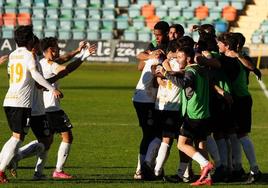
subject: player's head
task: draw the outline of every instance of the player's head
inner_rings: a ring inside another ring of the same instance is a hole
[[[177,38],[177,42],[180,48],[183,47],[189,47],[193,48],[195,43],[193,39],[189,36],[184,36],[182,37],[178,39]]]
[[[224,33],[220,34],[217,38],[217,43],[219,50],[220,53],[225,53],[227,49],[227,45],[226,41],[227,35],[230,35],[227,33]]]
[[[231,33],[233,37],[235,37],[237,40],[238,44],[237,49],[238,51],[242,51],[244,45],[246,40],[243,34],[238,32],[234,33]]]
[[[167,22],[163,21],[159,21],[154,27],[154,31],[153,31],[157,44],[158,45],[159,45],[164,42],[167,42],[168,40],[169,24]]]
[[[237,49],[238,45],[238,38],[233,36],[232,34],[227,34],[225,38],[225,42],[227,49],[227,50],[232,51],[238,52],[238,47]]]
[[[38,56],[41,56],[42,54],[41,46],[40,45],[40,41],[38,37],[34,35],[33,45],[32,52]]]
[[[54,59],[59,57],[59,51],[58,42],[57,38],[53,37],[46,37],[48,38],[44,38],[41,42],[41,48],[46,58],[48,58],[50,60],[54,60]]]
[[[194,61],[195,53],[193,49],[194,48],[188,47],[182,47],[177,50],[177,60],[181,65],[182,69],[183,68],[188,64],[192,64]]]
[[[179,47],[178,43],[176,39],[173,40],[168,43],[167,50],[167,52],[170,52],[175,53]]]
[[[16,43],[18,46],[19,47],[25,47],[29,50],[31,50],[33,46],[33,40],[34,36],[33,31],[33,27],[32,25],[28,25],[26,26],[20,26],[15,30],[14,35],[14,39]]]
[[[175,25],[171,25],[169,28],[169,35],[168,33],[169,39],[170,41],[176,39],[177,39],[183,36],[185,32],[184,33],[184,29],[182,25],[178,24],[173,24]]]

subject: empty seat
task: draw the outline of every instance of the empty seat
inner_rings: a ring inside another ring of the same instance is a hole
[[[78,30],[85,30],[87,27],[87,20],[83,19],[75,19],[74,23],[73,21],[74,25],[74,28]]]
[[[137,39],[137,34],[135,29],[131,29],[127,30],[124,30],[124,40],[132,41],[136,41]]]
[[[151,17],[155,15],[155,7],[154,6],[149,4],[146,4],[142,6],[141,11],[141,15],[146,18],[147,18]]]
[[[117,0],[117,6],[120,7],[129,7],[130,3],[130,1],[128,0]]]
[[[86,38],[86,35],[84,31],[74,29],[73,31],[72,29],[72,36],[74,40],[81,40]]]
[[[102,4],[103,8],[104,7],[114,8],[116,5],[116,0],[105,0],[105,3]]]
[[[106,8],[102,8],[102,18],[107,18],[114,19],[115,17],[115,13],[114,8],[108,7]]]
[[[176,7],[177,5],[177,1],[175,0],[164,0],[164,5],[168,7]]]
[[[72,18],[73,16],[73,12],[72,8],[61,8],[60,11],[60,17],[63,18]]]
[[[75,8],[74,11],[74,16],[75,18],[86,19],[87,17],[87,13],[88,15],[87,10],[88,9],[82,8]]]
[[[260,28],[263,32],[267,32],[268,30],[268,20],[265,20],[261,23]]]
[[[5,0],[5,5],[7,6],[11,6],[16,7],[18,2],[17,0]]]
[[[190,8],[186,8],[182,9],[182,16],[186,18],[186,19],[190,19],[194,17],[194,9],[189,7]]]
[[[111,30],[103,29],[100,31],[101,39],[104,40],[109,40],[113,39],[113,31]]]
[[[98,30],[87,30],[87,39],[90,40],[99,40],[100,38],[100,34]]]
[[[32,8],[28,7],[24,7],[20,6],[22,7],[18,7],[18,13],[26,13],[31,14],[32,12]]]
[[[17,14],[17,7],[15,6],[6,6],[4,7],[5,13],[13,13]]]
[[[31,7],[32,5],[32,0],[21,0],[20,2],[20,6],[25,7]]]
[[[3,22],[5,26],[13,27],[16,26],[16,14],[14,13],[7,13],[3,14]]]
[[[119,29],[127,29],[129,26],[128,17],[118,17],[116,20],[116,28]]]
[[[210,9],[209,12],[209,18],[214,20],[219,19],[222,17],[222,10],[220,8],[216,7],[217,8]]]
[[[58,20],[56,19],[46,18],[45,21],[45,25],[47,29],[52,30],[56,30],[58,26]]]
[[[10,27],[2,27],[2,38],[7,39],[13,39],[14,37],[14,28]]]
[[[135,18],[132,20],[133,24],[133,27],[136,29],[141,29],[145,27],[145,24],[144,17],[140,16],[140,17]]]
[[[99,30],[101,27],[101,20],[99,19],[89,19],[88,22],[88,29],[91,30]]]
[[[113,19],[102,19],[102,28],[109,29],[107,30],[112,30],[114,28],[115,24]]]
[[[47,7],[46,10],[46,16],[49,18],[55,18],[55,19],[59,17],[59,15],[58,8],[54,7]]]
[[[189,0],[179,0],[178,3],[178,7],[181,8],[186,8],[190,6],[190,4]]]
[[[57,37],[57,30],[48,29],[44,29],[44,37]]]
[[[30,25],[31,23],[31,17],[29,13],[21,13],[17,15],[18,26],[19,25]]]
[[[88,17],[93,18],[101,18],[101,16],[100,9],[95,7],[92,7],[88,8]]]
[[[138,37],[138,41],[142,41],[147,42],[151,41],[152,37],[151,36],[151,31],[149,30],[139,30],[137,33]]]
[[[58,29],[58,38],[61,40],[68,40],[72,38],[72,34],[70,30],[64,30],[60,29],[59,31]]]
[[[65,1],[61,3],[61,6],[65,8],[71,8],[75,7],[75,1],[68,0],[70,1]]]
[[[102,1],[100,0],[90,0],[90,6],[93,7],[101,7],[102,3]]]
[[[47,0],[48,2],[47,1],[48,5],[48,6],[53,7],[59,7],[60,3],[60,0]],[[64,2],[63,1],[63,3],[64,3]]]
[[[181,12],[181,8],[177,7],[173,7],[169,9],[169,18],[170,16],[173,20],[174,19],[181,16],[182,15]]]
[[[251,39],[252,43],[257,44],[263,43],[263,37],[262,32],[257,30],[258,31],[255,31],[252,35]]]
[[[222,17],[228,21],[235,21],[237,15],[237,11],[234,7],[230,6],[226,6],[226,8],[225,6],[222,12]]]
[[[237,9],[238,10],[243,10],[245,3],[245,1],[243,0],[232,0],[231,2],[231,6]]]
[[[263,34],[263,40],[265,44],[268,44],[268,33],[267,32]]]
[[[86,8],[88,7],[88,0],[76,0],[76,5],[77,7]]]
[[[192,8],[196,8],[203,5],[203,4],[202,0],[191,0],[191,6]]]
[[[72,23],[72,19],[66,18],[61,18],[59,21],[59,28],[65,30],[70,30],[72,28],[73,24]]]
[[[202,20],[208,17],[209,13],[209,9],[205,6],[200,6],[196,8],[195,11],[195,16],[200,20]]]
[[[35,31],[36,30],[43,30],[44,26],[44,19],[40,18],[32,18],[32,23]]]
[[[162,6],[163,5],[163,1],[161,0],[154,0],[150,2],[152,3],[150,4],[152,4],[156,7]]]
[[[46,5],[46,0],[34,0],[33,2],[34,6],[41,7],[45,7]]]
[[[216,2],[218,1],[216,0],[205,0],[204,3],[204,5],[208,7],[209,8],[213,8],[217,6]]]
[[[37,18],[44,18],[46,16],[46,12],[44,7],[35,7],[32,9],[33,13],[32,17]]]
[[[140,8],[139,6],[135,5],[131,5],[128,9],[128,15],[130,18],[134,18],[140,16],[141,13]]]
[[[34,30],[34,34],[40,39],[44,38],[44,35],[43,30]]]
[[[155,16],[156,14],[159,18],[163,18],[167,16],[168,16],[168,7],[164,6],[160,6],[162,7],[157,7],[155,12]]]
[[[150,3],[150,1],[148,0],[137,0],[137,5],[141,6],[140,7]]]

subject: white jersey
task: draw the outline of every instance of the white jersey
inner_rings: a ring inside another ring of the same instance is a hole
[[[46,112],[52,112],[61,110],[60,106],[60,102],[59,99],[55,98],[52,92],[50,91],[44,91],[43,94],[43,98]],[[49,64],[47,59],[44,58],[40,60],[40,64],[42,68],[43,75],[45,79],[48,79],[55,76],[57,73],[57,69],[60,65],[55,62],[50,63]],[[51,85],[53,86],[57,89],[59,88],[59,84],[56,82]]]
[[[39,89],[35,86],[33,90],[33,101],[31,115],[34,116],[38,116],[45,115],[45,109],[43,97],[43,89]],[[37,60],[36,61],[37,69],[40,74],[43,75],[41,66],[38,60]],[[37,59],[37,56],[36,58]]]
[[[180,110],[180,106],[181,96],[180,91],[181,93],[182,89],[175,85],[169,80],[164,79],[163,81],[165,82],[165,86],[159,85],[158,89],[156,102],[155,105],[155,109],[159,110],[178,111]],[[170,66],[172,71],[179,71],[180,69],[179,63],[175,60],[177,59],[173,59],[169,61]]]
[[[151,66],[154,64],[158,64],[158,60],[156,59],[150,59],[146,61],[145,60],[145,65],[142,72],[133,97],[133,101],[137,102],[146,103],[155,103],[157,91],[157,88],[155,88],[153,83],[154,81],[154,77],[151,71]]]
[[[32,100],[34,84],[35,82],[31,75],[30,70],[35,69],[36,65],[32,52],[27,50],[25,47],[19,47],[9,55],[8,69],[9,79],[9,88],[4,100],[3,106],[8,107],[18,107],[31,108],[32,104]]]

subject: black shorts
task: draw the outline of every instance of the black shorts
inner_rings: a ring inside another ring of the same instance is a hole
[[[215,99],[215,97],[210,104],[211,120],[209,128],[209,131],[215,133],[227,133],[231,131],[234,127],[234,122],[233,117],[231,113],[231,108],[223,98],[219,99]]]
[[[178,137],[181,123],[180,122],[181,118],[180,116],[180,112],[178,111],[159,110],[156,110],[157,112],[156,120],[157,128],[158,126],[161,130],[162,137],[166,137],[173,138],[173,139]]]
[[[46,115],[42,115],[40,116],[31,116],[30,123],[31,128],[34,134],[38,139],[41,138],[49,137],[51,134],[51,132],[49,124],[47,120]]]
[[[72,125],[68,117],[63,110],[58,110],[60,111],[50,112],[46,112],[46,116],[50,127],[53,134],[54,132],[58,133],[67,132],[72,129],[73,126]]]
[[[9,126],[12,131],[13,132],[25,135],[28,133],[30,127],[30,123],[31,108],[13,107],[4,107],[5,112]]]
[[[186,116],[183,122],[182,126],[180,130],[180,135],[184,136],[193,140],[204,141],[207,139],[208,134],[208,130],[210,122],[210,120],[209,119],[205,119],[197,120],[191,119],[187,117]]]
[[[242,97],[234,97],[233,109],[234,121],[236,128],[236,132],[239,134],[248,133],[251,131],[252,113],[252,100],[251,96],[246,96]]]

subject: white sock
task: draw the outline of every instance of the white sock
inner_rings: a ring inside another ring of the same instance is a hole
[[[185,177],[189,177],[189,173],[188,164],[189,163],[181,162],[179,164],[178,172],[178,176],[181,178]],[[187,170],[188,168],[188,172],[186,172]],[[184,176],[185,175],[187,176]]]
[[[219,153],[217,145],[214,138],[210,135],[208,136],[207,137],[207,148],[208,152],[211,156],[215,164],[215,167],[217,167],[221,166],[221,162]]]
[[[192,158],[194,160],[198,162],[201,167],[202,168],[208,164],[208,160],[203,157],[199,152],[198,152],[194,153],[194,154]]]
[[[242,154],[241,147],[239,139],[238,139],[236,134],[232,134],[231,133],[230,138],[232,149],[233,164],[234,170],[240,170],[242,167]]]
[[[169,148],[170,148],[169,144],[162,142],[158,151],[158,154],[156,159],[156,163],[154,171],[156,176],[159,176],[166,161],[169,155]]]
[[[183,177],[187,178],[190,177],[190,171],[192,171],[192,160],[188,163],[186,164],[188,164],[186,169],[185,170],[184,175],[183,173]]]
[[[255,173],[259,172],[258,171],[258,166],[256,160],[255,152],[253,144],[248,136],[243,136],[245,137],[240,138],[240,141],[246,156],[248,161],[249,161],[250,167],[251,170]]]
[[[12,136],[5,144],[3,147],[3,148],[1,152],[3,156],[2,157],[1,163],[0,166],[0,171],[4,172],[6,168],[6,167],[10,162],[14,156],[18,151],[18,147],[19,149],[21,142],[22,144],[22,141]]]
[[[161,144],[161,140],[158,138],[154,138],[156,139],[152,140],[148,147],[145,159],[145,162],[151,166],[149,167],[154,167],[155,165],[155,160],[157,156],[158,151]]]
[[[224,138],[217,140],[216,141],[218,147],[219,155],[220,153],[221,164],[226,167],[228,166],[228,153],[227,146],[226,142]]]
[[[57,160],[56,169],[57,172],[61,172],[63,169],[63,167],[68,157],[70,150],[71,144],[65,142],[61,142],[58,152],[58,156]]]
[[[37,157],[38,155],[37,162],[35,168],[35,172],[36,172],[41,175],[43,174],[43,170],[46,162],[47,161],[48,151],[49,150],[45,151],[44,151],[38,154]]]
[[[44,149],[45,149],[43,144],[38,142],[39,141],[35,140],[31,142],[26,145],[22,146],[24,147],[19,148],[18,153],[14,156],[14,160],[18,161],[25,158],[31,157],[40,153],[44,151]]]
[[[136,172],[137,173],[141,172],[141,166],[143,163],[145,159],[145,155],[143,155],[139,154],[138,157],[138,161],[137,165]]]

